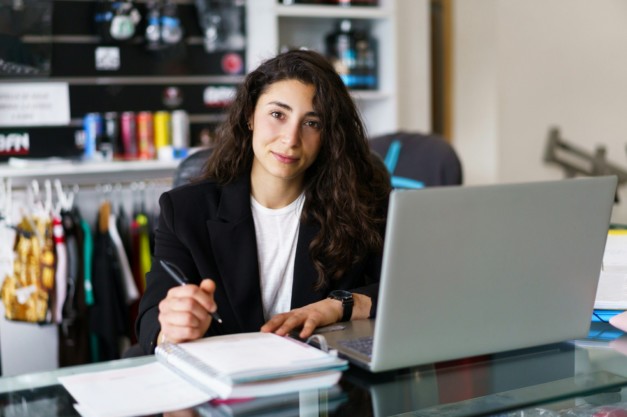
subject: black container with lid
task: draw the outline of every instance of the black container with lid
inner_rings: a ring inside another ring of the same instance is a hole
[[[372,90],[378,87],[376,43],[365,28],[356,28],[351,20],[343,19],[338,22],[336,30],[328,35],[325,40],[326,54],[347,87],[351,89],[359,89]]]

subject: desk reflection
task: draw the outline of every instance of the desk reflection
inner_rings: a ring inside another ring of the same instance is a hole
[[[314,390],[244,401],[213,401],[194,408],[159,414],[170,417],[196,417],[259,416],[263,417],[370,416],[377,417],[396,416],[413,417],[443,415],[454,417],[485,415],[522,416],[519,410],[542,406],[548,403],[569,399],[568,407],[585,406],[589,408],[607,405],[620,407],[622,401],[621,388],[627,385],[627,357],[606,343],[601,346],[577,347],[571,342],[519,351],[490,355],[390,372],[375,374],[353,367],[344,372],[339,384],[329,389]],[[75,417],[79,415],[73,407],[73,400],[63,387],[52,382],[44,386],[17,387],[9,378],[5,378],[0,392],[0,415],[11,417]],[[137,363],[130,361],[127,366]]]

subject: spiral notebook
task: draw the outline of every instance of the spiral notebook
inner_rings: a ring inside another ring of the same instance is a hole
[[[205,338],[185,343],[163,343],[156,348],[155,353],[157,360],[200,389],[212,393],[221,398],[256,396],[262,396],[334,385],[341,375],[340,371],[348,367],[347,361],[302,342],[288,337],[283,337],[270,333],[243,333]]]

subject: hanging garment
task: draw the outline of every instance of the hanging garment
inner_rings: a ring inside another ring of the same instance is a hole
[[[55,281],[55,259],[54,244],[52,238],[52,223],[50,218],[25,216],[18,225],[15,246],[15,255],[13,273],[5,277],[0,294],[5,307],[6,319],[39,323],[50,323],[52,319],[52,308],[51,304]]]
[[[139,227],[139,251],[138,251],[140,270],[140,275],[143,289],[146,287],[146,283],[145,279],[146,275],[151,269],[151,259],[150,236],[150,226],[147,215],[143,213],[136,215],[136,219]]]
[[[122,241],[127,258],[130,264],[132,265],[133,254],[132,249],[131,237],[130,230],[130,221],[128,215],[120,203],[116,216],[116,227]],[[138,290],[142,291],[138,286]]]
[[[137,218],[132,218],[130,224],[130,231],[129,233],[130,237],[132,257],[130,258],[131,266],[136,284],[138,288],[142,294],[145,289],[145,282],[142,275],[142,269],[140,263],[140,228],[139,224],[136,219]]]
[[[120,236],[129,265],[135,287],[138,291],[139,295],[138,299],[132,302],[129,309],[129,320],[132,329],[138,314],[139,301],[144,290],[140,274],[139,265],[139,261],[137,257],[137,253],[139,241],[138,235],[137,222],[131,219],[124,209],[120,203],[116,218],[116,227]],[[131,344],[137,344],[137,338],[135,332],[131,330]]]
[[[56,263],[55,274],[55,291],[53,316],[53,321],[58,324],[61,324],[63,317],[63,306],[66,300],[68,283],[68,256],[64,232],[60,215],[52,215],[53,239],[55,246]]]
[[[140,236],[142,235],[141,231],[142,227],[138,218],[143,215],[139,213],[135,213],[135,215],[131,220],[129,230],[129,234],[131,245],[132,258],[130,260],[134,279],[137,287],[142,295],[146,287],[145,282],[145,260],[143,267],[142,264],[141,248],[145,245],[145,240]],[[134,324],[138,316],[139,308],[139,299],[130,306],[130,322]],[[131,343],[137,343],[137,338],[135,332],[132,332],[131,337]],[[140,243],[144,240],[144,244]]]
[[[83,279],[85,295],[84,296],[85,303],[89,312],[89,307],[95,305],[92,276],[94,245],[93,240],[93,235],[90,226],[86,220],[81,218],[80,224],[84,239],[83,244]],[[88,330],[89,337],[89,346],[91,362],[98,362],[100,357],[99,352],[98,338],[94,333]],[[88,329],[90,328],[88,321]]]
[[[13,274],[14,261],[15,255],[13,250],[16,237],[16,233],[14,229],[2,221],[0,221],[0,278]]]
[[[109,220],[108,231],[115,251],[115,255],[120,266],[121,273],[125,297],[124,300],[126,304],[130,305],[140,297],[139,291],[135,283],[128,258],[124,249],[123,243],[117,229],[116,218],[116,214],[110,214]]]
[[[63,320],[59,328],[59,366],[62,367],[90,363],[88,316],[87,306],[85,300],[83,259],[84,243],[84,233],[80,225],[82,220],[79,210],[75,207],[70,210],[61,211],[62,222],[66,238],[66,244],[68,251],[68,277],[67,296],[63,308]]]
[[[130,338],[130,329],[128,308],[125,302],[125,296],[121,271],[115,248],[108,231],[110,207],[103,205],[99,214],[98,226],[94,236],[93,274],[92,279],[94,302],[90,307],[89,314],[90,330],[95,337],[97,344],[98,354],[97,361],[119,359],[124,345],[128,345]]]

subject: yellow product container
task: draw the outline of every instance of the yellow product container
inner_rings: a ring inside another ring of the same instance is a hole
[[[155,149],[157,150],[162,147],[170,145],[170,141],[171,117],[169,112],[163,111],[159,111],[154,114],[154,137]]]

